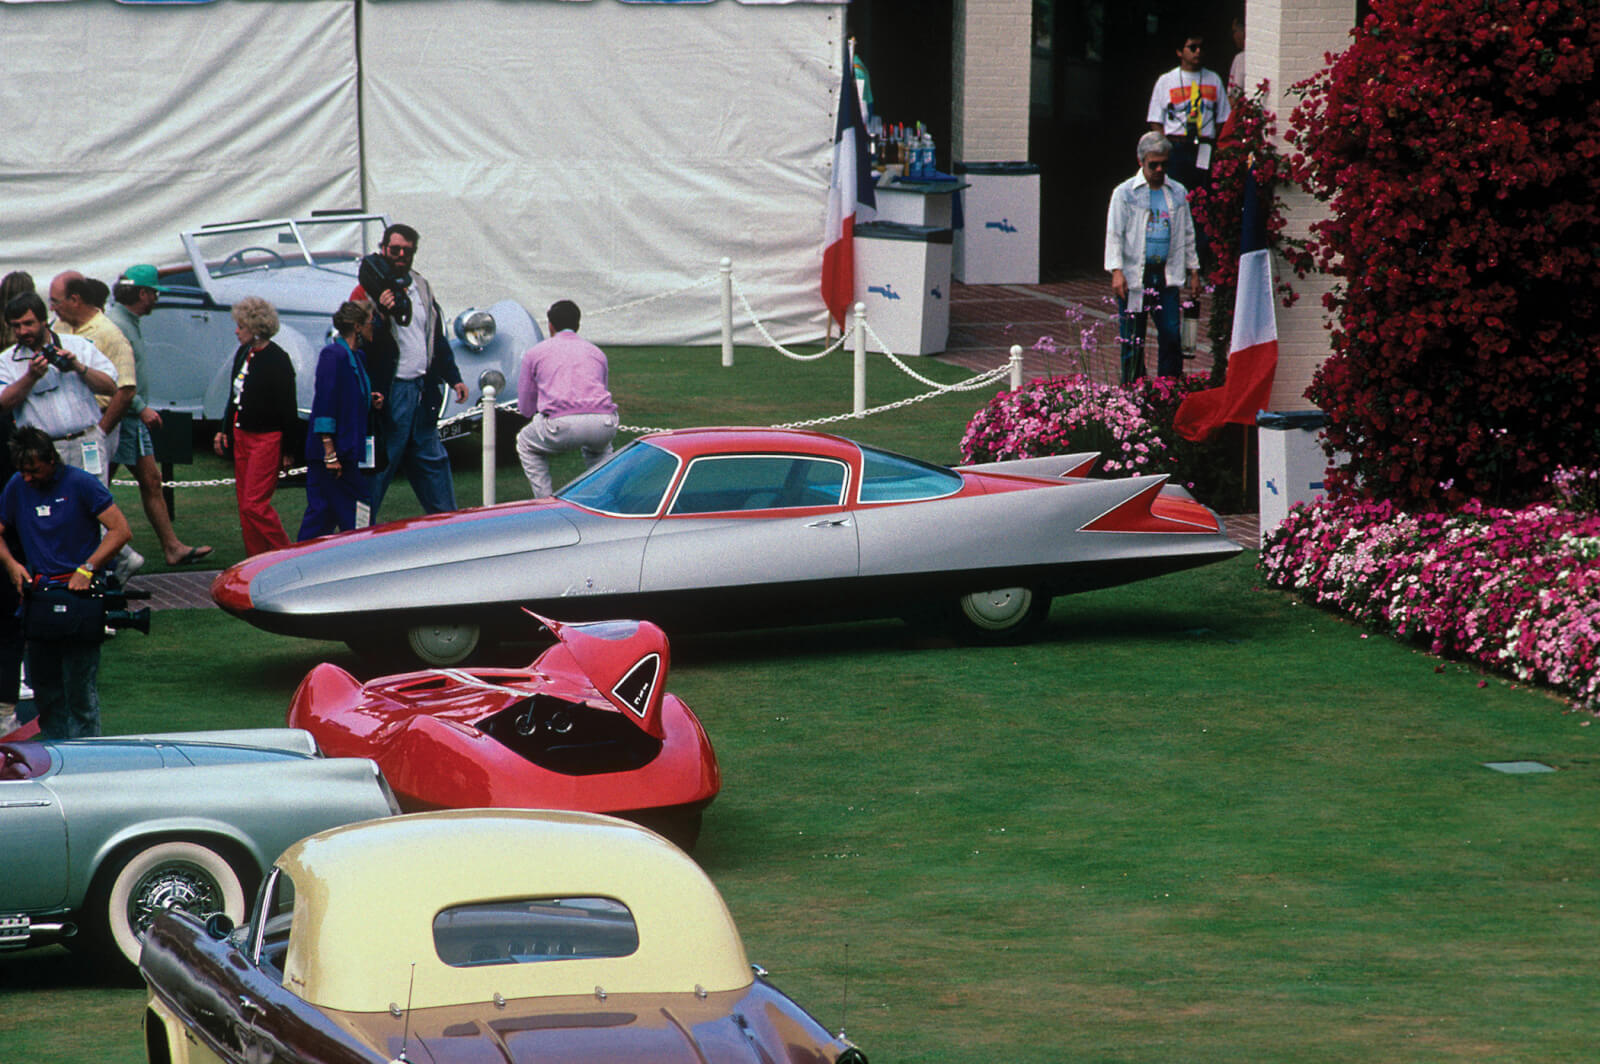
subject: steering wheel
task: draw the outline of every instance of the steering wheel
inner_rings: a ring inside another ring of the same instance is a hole
[[[286,267],[286,262],[279,254],[271,249],[260,246],[249,246],[238,250],[226,257],[219,265],[219,272],[224,272],[228,270],[229,266],[237,260],[239,269],[243,270],[251,267],[245,260],[246,253],[258,252],[271,257],[274,266],[279,268]]]

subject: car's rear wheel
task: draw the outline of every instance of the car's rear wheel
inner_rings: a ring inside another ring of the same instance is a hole
[[[137,965],[143,937],[156,915],[168,908],[179,908],[203,919],[221,911],[238,923],[245,918],[245,893],[239,875],[223,856],[206,845],[184,841],[165,841],[133,852],[110,877],[105,892],[97,899],[104,910],[105,946],[111,947],[132,965]]]
[[[1039,589],[1024,587],[1009,587],[970,593],[962,596],[957,600],[954,616],[963,635],[981,641],[1010,641],[1026,636],[1039,626],[1048,615],[1051,596]]]
[[[464,624],[429,623],[412,627],[407,633],[407,642],[413,654],[424,663],[435,666],[452,666],[464,662],[480,644],[480,630],[477,624]]]

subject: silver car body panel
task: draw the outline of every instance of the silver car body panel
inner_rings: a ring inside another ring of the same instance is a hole
[[[247,856],[251,867],[238,869],[247,881],[262,871],[289,843],[328,827],[389,815],[396,810],[374,762],[357,758],[321,758],[309,734],[296,728],[109,737],[63,741],[29,740],[48,749],[51,767],[39,778],[0,782],[0,915],[21,914],[36,918],[68,914],[82,905],[104,863],[122,848],[147,840],[179,837],[225,844],[230,854]]]

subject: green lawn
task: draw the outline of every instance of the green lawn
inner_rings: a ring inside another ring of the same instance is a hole
[[[703,718],[724,767],[724,791],[708,812],[698,858],[725,894],[753,958],[833,1029],[843,1024],[876,1063],[980,1061],[1591,1061],[1599,1038],[1592,944],[1600,938],[1600,839],[1593,808],[1600,758],[1590,718],[1543,694],[1419,654],[1259,586],[1250,553],[1218,566],[1058,601],[1040,640],[1022,647],[973,648],[927,639],[894,622],[679,638],[669,683]],[[125,633],[108,646],[102,679],[108,731],[277,724],[302,674],[321,659],[354,664],[342,647],[263,635],[209,610],[160,613],[148,638]],[[95,985],[54,949],[0,956],[0,1062],[141,1061],[140,992]],[[629,424],[761,420],[758,400],[667,360],[632,354],[613,361]],[[951,458],[964,415],[915,412],[845,430],[934,458]],[[1544,761],[1555,773],[1505,776],[1484,761]],[[684,417],[640,413],[646,394],[667,396]],[[752,388],[783,392],[782,369],[764,365]]]

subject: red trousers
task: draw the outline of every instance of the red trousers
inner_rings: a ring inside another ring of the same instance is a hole
[[[248,555],[289,546],[290,542],[279,516],[272,506],[271,499],[277,483],[281,454],[282,436],[280,432],[254,433],[236,429],[233,435],[236,481],[236,495],[243,541]]]

